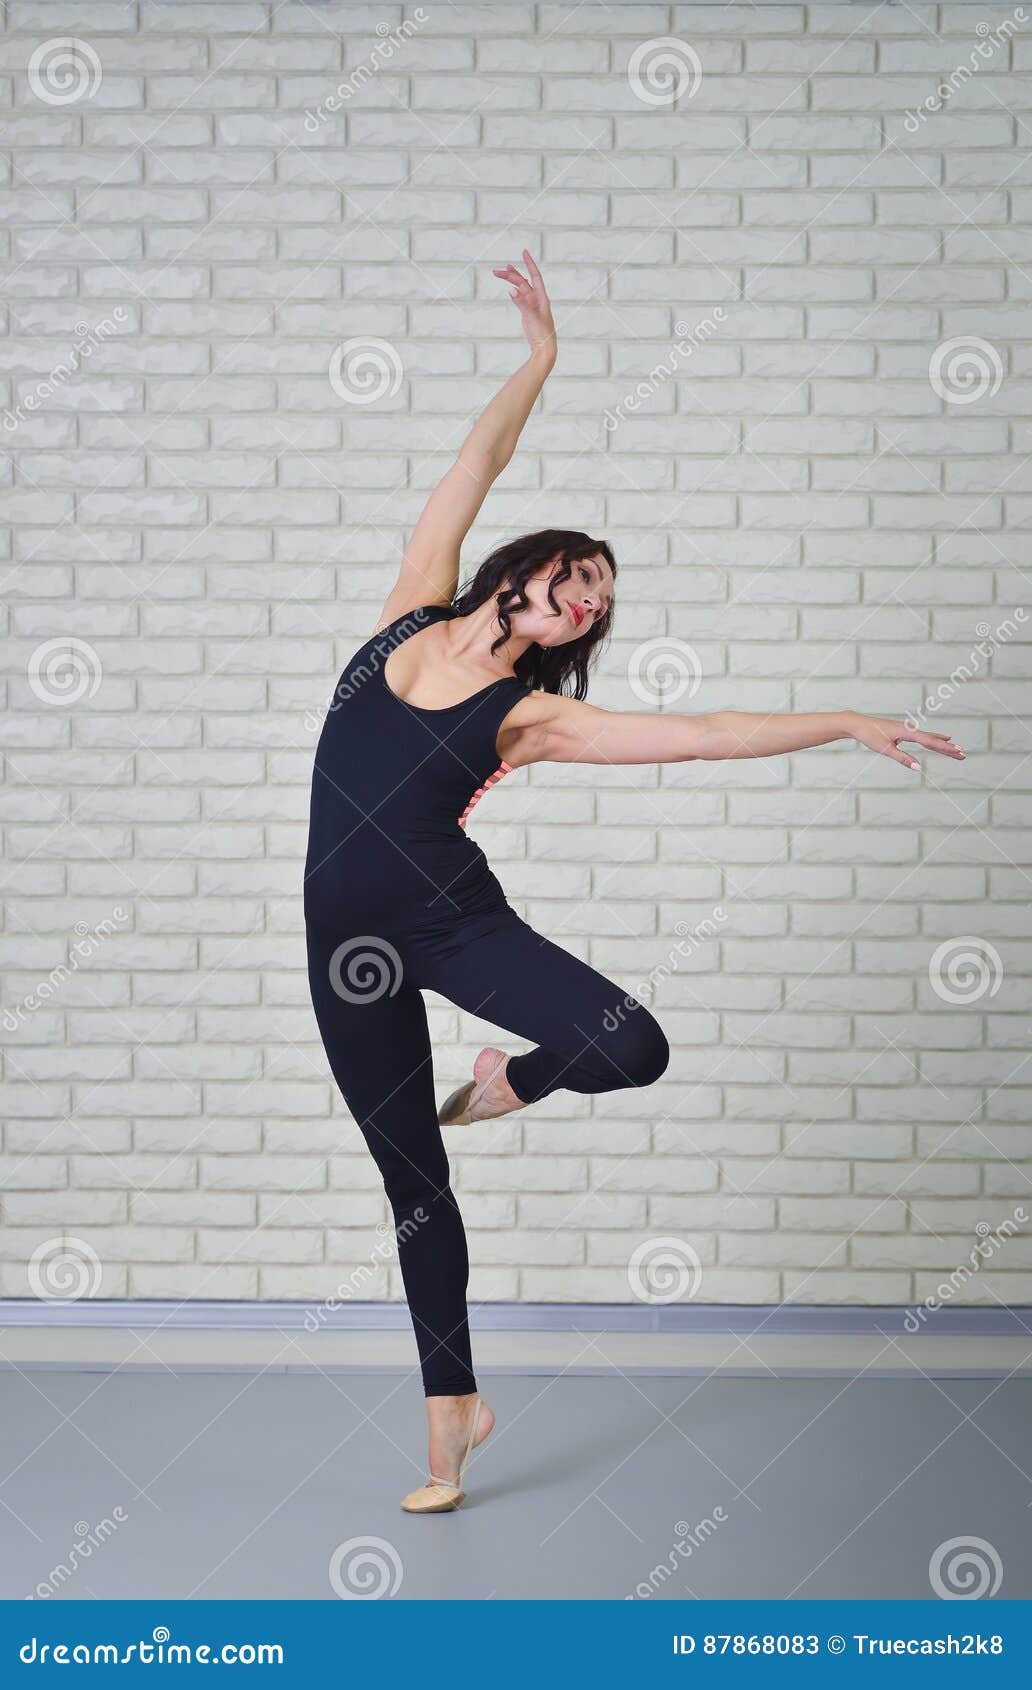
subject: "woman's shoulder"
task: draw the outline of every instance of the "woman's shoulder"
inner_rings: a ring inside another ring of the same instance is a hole
[[[380,617],[373,631],[374,635],[381,635],[411,620],[412,628],[427,626],[432,622],[450,618],[456,614],[451,600],[413,598],[411,594],[400,596],[394,591],[385,602]]]
[[[497,745],[500,756],[514,768],[545,759],[547,755],[548,735],[563,712],[563,706],[569,706],[574,701],[518,681],[522,694],[514,692],[511,706],[506,712],[498,734]]]

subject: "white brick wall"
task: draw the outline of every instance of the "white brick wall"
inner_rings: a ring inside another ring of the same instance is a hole
[[[943,684],[938,721],[968,748],[966,766],[926,757],[922,777],[846,745],[773,760],[615,770],[539,767],[489,794],[471,825],[523,914],[631,989],[663,970],[653,1001],[675,1048],[668,1075],[650,1091],[590,1099],[560,1094],[528,1116],[449,1136],[479,1298],[629,1300],[628,1255],[657,1234],[689,1241],[703,1265],[700,1301],[905,1302],[925,1296],[1032,1193],[1029,1067],[1029,586],[1032,239],[1032,26],[1017,24],[913,133],[905,119],[1012,8],[898,5],[424,7],[268,4],[10,4],[0,62],[8,173],[5,383],[6,633],[1,1292],[25,1296],[30,1253],[69,1234],[97,1252],[104,1296],[305,1299],[401,1295],[377,1173],[331,1084],[307,995],[300,886],[316,718],[344,659],[367,635],[420,502],[520,346],[514,313],[489,270],[527,245],[540,254],[557,308],[562,361],[465,555],[471,565],[501,536],[554,522],[609,536],[621,563],[618,633],[594,697],[634,709],[627,666],[644,641],[676,639],[697,653],[703,682],[680,709],[915,711]],[[363,406],[338,397],[327,378],[331,352],[350,336],[390,341],[403,366],[398,393]],[[664,105],[635,95],[626,68],[640,43],[669,35],[693,46],[704,72],[696,91]],[[63,34],[86,40],[103,80],[76,100],[41,96],[26,73],[33,50]],[[941,342],[974,335],[1003,380],[974,402],[934,388],[928,362]],[[1032,1222],[957,1294],[983,1303],[1032,1301]],[[486,1028],[441,1001],[431,1005],[441,1090],[465,1072]],[[938,948],[966,935],[988,959],[989,985],[937,990],[929,971]],[[613,430],[604,419],[718,305],[717,330]],[[324,123],[305,120],[404,20],[416,28]],[[83,681],[61,691],[46,658],[73,638]],[[725,917],[689,957],[673,947],[718,909]]]

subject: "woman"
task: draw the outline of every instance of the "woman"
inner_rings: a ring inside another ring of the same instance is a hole
[[[578,532],[551,529],[517,539],[493,553],[456,598],[460,546],[493,482],[507,463],[556,357],[555,329],[540,270],[525,250],[527,278],[511,264],[493,273],[509,283],[531,351],[487,406],[421,514],[376,629],[341,675],[316,751],[305,887],[309,972],[316,1015],[333,1074],[381,1172],[396,1224],[400,1264],[418,1346],[429,1424],[429,1482],[403,1498],[409,1512],[439,1512],[459,1504],[464,1463],[493,1427],[494,1416],[477,1395],[467,1320],[468,1250],[438,1124],[493,1119],[541,1099],[557,1088],[588,1094],[653,1083],[668,1065],[668,1043],[651,1013],[590,967],[534,932],[510,908],[480,849],[464,833],[465,814],[495,776],[536,761],[624,764],[771,756],[850,738],[916,769],[901,739],[960,758],[948,735],[911,730],[905,722],[842,712],[769,716],[732,711],[693,716],[610,712],[585,703],[588,669],[613,621],[616,563],[608,544]],[[491,1046],[479,1052],[471,1079],[437,1113],[422,987],[532,1042],[535,1048],[514,1058]]]

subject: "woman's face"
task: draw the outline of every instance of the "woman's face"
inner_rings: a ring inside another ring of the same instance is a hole
[[[569,576],[553,586],[552,597],[559,608],[557,612],[548,598],[549,585],[563,569],[561,559],[554,559],[530,576],[524,586],[529,608],[512,617],[513,627],[540,646],[553,647],[570,643],[584,637],[606,612],[613,600],[614,584],[612,570],[603,556],[599,555],[571,562]]]

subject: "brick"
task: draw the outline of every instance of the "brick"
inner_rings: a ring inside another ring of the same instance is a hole
[[[7,1016],[0,1124],[1,1292],[23,1297],[30,1250],[66,1228],[91,1240],[105,1262],[104,1295],[144,1298],[401,1298],[398,1260],[373,1257],[391,1215],[378,1170],[329,1073],[308,997],[299,893],[315,732],[337,670],[373,627],[406,537],[474,414],[512,369],[519,333],[491,267],[527,243],[542,257],[561,327],[562,361],[466,547],[468,563],[527,527],[553,521],[609,536],[620,560],[616,632],[592,680],[592,703],[637,710],[629,667],[646,641],[681,640],[699,657],[700,689],[667,705],[678,712],[845,710],[901,716],[970,664],[927,718],[967,744],[965,770],[929,757],[920,779],[844,742],[788,757],[630,766],[537,765],[490,795],[470,827],[523,917],[628,992],[644,990],[672,1045],[671,1067],[654,1088],[589,1095],[567,1093],[446,1147],[472,1247],[472,1298],[629,1302],[629,1253],[649,1235],[686,1237],[703,1257],[706,1302],[909,1303],[936,1290],[980,1235],[1032,1195],[1028,1022],[1027,622],[977,652],[978,630],[1026,603],[1018,558],[1032,518],[1032,359],[1025,345],[1032,194],[1024,151],[1032,49],[1019,35],[916,131],[906,119],[970,45],[970,7],[747,6],[438,6],[352,94],[356,74],[413,9],[276,7],[264,0],[91,9],[105,79],[95,98],[44,115],[23,97],[28,42],[80,28],[71,0],[11,0],[0,68],[19,103],[5,132],[10,269],[5,441],[8,678],[0,823],[15,876],[0,942]],[[41,707],[27,677],[34,648],[74,627],[101,662],[102,688],[75,708]],[[331,350],[357,335],[390,340],[404,363],[400,390],[372,406],[348,407],[329,388]],[[639,44],[672,34],[695,45],[705,74],[692,98],[652,107],[626,77]],[[974,335],[997,350],[1004,381],[970,407],[943,400],[927,374],[938,343]],[[524,1043],[428,992],[437,1093],[464,1077],[481,1042]],[[931,953],[967,932],[1002,958],[995,991],[952,1003],[928,979]],[[1032,1299],[1031,1228],[1007,1242],[958,1295],[985,1304]],[[131,886],[133,914],[79,971],[60,972],[75,924],[102,919]],[[126,320],[36,407],[25,404],[83,331],[122,305]],[[660,365],[720,304],[724,317],[666,380]],[[606,415],[646,380],[652,392],[612,430]],[[53,970],[54,994],[25,1007]]]

